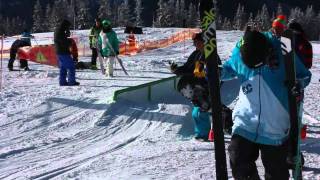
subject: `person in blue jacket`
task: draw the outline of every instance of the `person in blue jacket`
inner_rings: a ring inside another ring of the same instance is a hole
[[[59,85],[62,86],[76,86],[80,84],[79,82],[76,82],[75,75],[75,65],[72,57],[71,54],[70,48],[72,44],[71,40],[68,37],[70,33],[70,29],[71,23],[67,20],[63,20],[60,24],[56,29],[54,33],[54,40],[55,48],[58,58],[59,66],[60,70],[59,79]],[[68,74],[68,80],[67,82],[66,78]]]
[[[265,180],[282,180],[289,179],[289,172],[286,161],[288,149],[287,143],[290,125],[288,101],[284,60],[281,51],[281,42],[269,32],[262,33],[248,28],[243,37],[237,44],[232,53],[232,56],[223,64],[220,72],[222,81],[238,77],[241,82],[239,94],[239,99],[233,110],[233,117],[234,123],[232,129],[232,137],[228,149],[232,174],[235,179],[260,179],[255,162],[258,158],[260,152],[265,171]],[[295,60],[296,68],[296,75],[298,82],[302,88],[306,87],[309,83],[311,78],[311,73],[296,56]]]

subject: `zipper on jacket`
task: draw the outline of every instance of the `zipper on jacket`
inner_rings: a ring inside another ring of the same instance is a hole
[[[261,105],[261,89],[260,84],[261,72],[261,68],[263,67],[260,67],[259,70],[259,94],[258,92],[259,96],[259,111],[258,120],[258,124],[256,130],[256,134],[254,142],[255,141],[256,141],[258,137],[258,133],[261,119],[260,120],[261,116],[261,108],[262,110]]]

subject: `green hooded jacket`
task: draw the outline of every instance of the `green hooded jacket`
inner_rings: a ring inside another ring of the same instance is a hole
[[[104,33],[102,30],[101,32],[98,39],[99,49],[103,57],[113,56],[117,56],[115,55],[119,54],[119,41],[116,34],[112,29],[110,32]],[[109,43],[113,49],[115,53],[110,49],[107,43],[108,41]]]

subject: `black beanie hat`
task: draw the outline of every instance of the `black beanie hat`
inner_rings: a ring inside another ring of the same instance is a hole
[[[292,21],[294,22],[290,22],[288,26],[289,28],[290,29],[291,29],[300,33],[304,33],[304,31],[301,25],[302,24],[297,23],[299,22]]]
[[[200,31],[199,33],[193,34],[192,39],[194,41],[203,41],[202,33]]]
[[[241,42],[240,51],[244,64],[248,66],[250,68],[257,68],[265,64],[266,63],[266,59],[268,55],[269,51],[269,44],[265,36],[261,33],[255,30],[251,31],[249,28],[245,33],[243,37],[243,41]]]

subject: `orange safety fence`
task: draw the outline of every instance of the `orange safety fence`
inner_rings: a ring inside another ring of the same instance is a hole
[[[119,51],[120,55],[134,55],[138,53],[143,51],[150,50],[158,48],[163,48],[178,42],[182,42],[191,39],[192,35],[200,31],[199,29],[185,29],[170,36],[166,38],[158,40],[152,41],[147,40],[143,41],[138,41],[135,39],[130,39],[120,43],[119,47]],[[54,49],[54,44],[48,45],[40,45],[29,47],[25,47],[21,48],[18,52],[18,58],[28,59],[28,60],[48,65],[57,66],[57,58]],[[72,38],[74,39],[78,47],[78,52],[79,56],[90,56],[92,51],[91,50],[88,43],[88,36],[73,36]],[[4,58],[9,58],[10,49],[4,49],[2,54]]]

